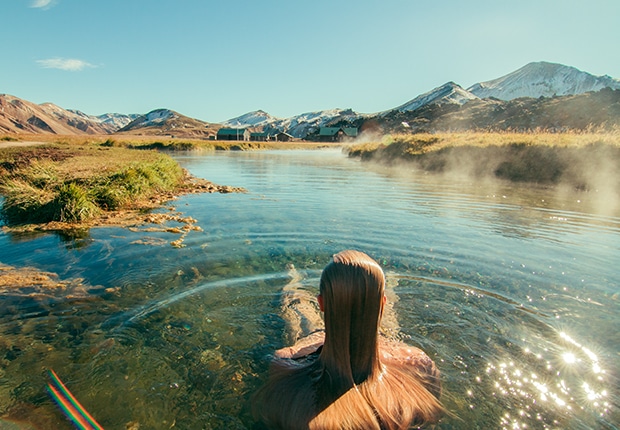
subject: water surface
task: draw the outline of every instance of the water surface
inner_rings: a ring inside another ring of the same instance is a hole
[[[40,428],[71,428],[46,395],[47,369],[53,368],[105,428],[124,428],[130,422],[149,429],[252,428],[248,399],[266,376],[269,353],[283,345],[284,327],[278,308],[279,293],[288,280],[286,265],[292,262],[303,275],[303,287],[316,292],[320,273],[332,254],[347,248],[361,249],[380,261],[398,295],[396,306],[403,341],[422,347],[437,363],[443,375],[444,401],[451,415],[443,419],[438,428],[565,428],[618,428],[618,377],[620,305],[619,301],[620,215],[602,211],[596,192],[582,193],[551,188],[426,175],[406,168],[390,169],[349,159],[336,150],[316,151],[275,151],[177,155],[179,162],[194,174],[217,183],[248,188],[248,194],[210,194],[183,196],[161,211],[177,210],[196,219],[202,230],[188,233],[180,250],[169,245],[179,235],[142,229],[96,228],[79,237],[0,235],[0,262],[17,267],[31,266],[72,282],[52,292],[3,290],[0,305],[0,414],[27,420]]]

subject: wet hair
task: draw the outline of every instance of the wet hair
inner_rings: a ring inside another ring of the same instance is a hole
[[[384,301],[385,276],[380,266],[363,252],[348,250],[335,255],[323,271],[320,282],[320,293],[322,297],[325,323],[325,341],[317,359],[298,361],[285,359],[274,361],[269,379],[254,398],[254,415],[271,429],[404,429],[437,421],[442,411],[438,398],[439,392],[438,381],[421,372],[419,367],[406,362],[381,363],[378,334]]]

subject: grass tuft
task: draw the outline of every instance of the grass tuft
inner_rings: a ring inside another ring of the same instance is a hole
[[[19,179],[12,179],[3,183],[2,188],[2,192],[5,197],[1,213],[2,219],[9,225],[13,224],[36,223],[51,219],[49,212],[49,203],[54,199],[54,193],[50,190],[39,188],[26,181]]]
[[[69,223],[83,222],[94,218],[100,214],[100,209],[95,202],[92,195],[83,187],[74,183],[68,183],[60,186],[57,191],[55,197],[49,204],[50,209],[47,212],[51,215],[49,221],[57,221]]]

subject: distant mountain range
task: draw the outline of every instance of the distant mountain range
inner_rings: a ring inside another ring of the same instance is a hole
[[[220,127],[248,128],[273,132],[284,131],[298,138],[314,139],[321,127],[350,126],[379,133],[394,132],[468,130],[529,130],[537,128],[561,130],[620,125],[620,80],[607,76],[595,76],[572,67],[548,62],[534,62],[498,79],[477,83],[466,89],[453,82],[449,82],[392,109],[372,114],[362,114],[349,109],[335,109],[305,113],[288,118],[276,118],[261,110],[250,112],[220,124],[210,123],[188,117],[167,109],[157,109],[143,115],[131,114],[109,114],[93,116],[72,110],[67,110],[50,103],[35,104],[10,95],[0,95],[0,133],[95,134],[132,134],[206,138],[214,136]]]
[[[138,115],[108,114],[97,116],[91,116],[75,110],[67,110],[51,103],[36,104],[10,95],[2,94],[0,98],[0,132],[9,133],[46,133],[66,135],[81,134],[109,134],[117,131],[132,121]]]
[[[339,122],[352,124],[364,117],[350,109],[332,109],[321,111],[304,113],[285,119],[274,117],[261,110],[251,112],[236,118],[226,121],[222,125],[226,127],[257,127],[269,132],[283,131],[297,138],[305,138],[315,133],[322,127],[329,126],[329,124]]]

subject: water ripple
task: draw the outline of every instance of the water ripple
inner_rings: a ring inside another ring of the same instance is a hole
[[[260,281],[270,281],[279,279],[283,279],[288,275],[285,273],[266,273],[257,275],[202,283],[190,289],[180,292],[176,292],[164,298],[158,299],[110,318],[102,324],[102,327],[119,326],[125,326],[133,324],[162,309],[166,308],[179,301],[184,300],[208,290],[220,288],[247,285]]]

